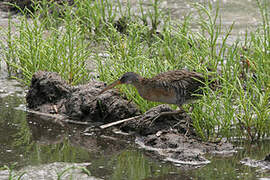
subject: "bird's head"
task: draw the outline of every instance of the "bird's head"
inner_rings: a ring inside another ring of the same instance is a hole
[[[123,75],[122,76],[119,80],[120,82],[120,84],[132,84],[138,82],[139,82],[140,76],[137,74],[133,72],[128,72]]]
[[[122,78],[120,78],[112,83],[112,84],[109,85],[99,93],[99,95],[108,90],[116,86],[116,85],[123,84],[132,84],[138,82],[139,82],[140,78],[141,78],[140,75],[137,74],[133,72],[129,72],[125,73],[125,74],[120,77]]]

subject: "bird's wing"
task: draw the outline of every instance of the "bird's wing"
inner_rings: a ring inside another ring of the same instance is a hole
[[[159,74],[158,75],[151,78],[151,81],[159,82],[156,84],[165,87],[172,87],[177,89],[181,88],[186,90],[187,91],[194,91],[199,88],[198,87],[202,85],[202,82],[204,82],[204,76],[198,73],[185,70],[178,70],[174,71],[170,71]]]
[[[174,89],[178,95],[179,96],[185,97],[187,98],[192,96],[192,94],[197,94],[203,93],[200,91],[200,87],[202,87],[205,80],[203,76],[203,75],[200,74],[196,72],[188,71],[183,69],[183,70],[170,71],[162,73],[152,78],[151,79],[152,82],[156,82],[156,87],[159,87],[166,88],[169,90]]]

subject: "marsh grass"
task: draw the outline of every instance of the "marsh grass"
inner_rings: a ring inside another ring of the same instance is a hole
[[[255,32],[246,32],[245,42],[229,42],[228,38],[233,28],[234,24],[228,27],[223,27],[218,7],[213,8],[210,2],[206,7],[198,3],[193,5],[196,10],[196,14],[189,14],[180,22],[174,20],[159,7],[161,1],[153,0],[147,8],[140,3],[137,14],[128,3],[124,7],[118,0],[114,3],[107,0],[83,1],[75,1],[73,6],[64,6],[64,10],[61,16],[49,13],[43,8],[51,5],[37,5],[35,11],[44,13],[30,13],[31,19],[21,16],[21,22],[17,27],[19,35],[12,37],[9,28],[7,32],[7,47],[4,52],[6,56],[5,60],[9,67],[11,74],[17,73],[22,76],[15,76],[22,80],[25,84],[29,84],[33,73],[39,70],[57,71],[70,83],[75,84],[86,82],[89,78],[86,64],[95,64],[99,80],[109,83],[120,77],[124,73],[129,71],[136,72],[145,77],[151,77],[159,73],[171,70],[186,68],[202,73],[206,78],[210,77],[218,82],[218,88],[214,91],[209,87],[204,88],[204,94],[201,99],[194,104],[183,106],[188,112],[189,106],[194,106],[194,111],[189,113],[193,120],[193,124],[197,134],[206,140],[210,138],[234,137],[247,138],[253,140],[269,136],[270,131],[269,114],[269,87],[270,49],[269,11],[266,0],[257,2],[262,18],[262,22]],[[143,112],[159,103],[148,102],[141,98],[136,90],[129,86],[119,86],[120,91],[136,103]],[[192,31],[192,23],[198,24],[198,31]]]
[[[66,5],[65,16],[61,19],[62,25],[57,30],[54,26],[48,29],[48,17],[41,18],[40,14],[29,12],[24,16],[20,16],[20,24],[16,24],[16,30],[20,33],[16,36],[11,36],[11,24],[10,22],[7,34],[7,41],[8,51],[4,52],[6,56],[5,60],[9,68],[10,72],[17,73],[23,76],[15,76],[25,84],[29,84],[34,72],[41,70],[54,71],[58,73],[72,84],[76,84],[79,82],[88,80],[88,73],[85,67],[86,66],[85,61],[89,55],[89,51],[87,49],[88,43],[85,39],[84,33],[83,35],[79,26],[76,26],[75,20],[71,16],[72,7]],[[37,12],[41,6],[36,5],[34,10]],[[2,47],[4,47],[5,43],[2,43]],[[31,19],[28,19],[30,15]]]

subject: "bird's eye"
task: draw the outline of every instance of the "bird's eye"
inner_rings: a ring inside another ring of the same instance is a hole
[[[119,80],[123,83],[126,81],[126,77],[123,77]]]

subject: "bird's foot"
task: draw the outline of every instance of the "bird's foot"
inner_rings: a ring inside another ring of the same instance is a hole
[[[186,130],[186,131],[184,135],[186,138],[189,133],[190,135],[190,130],[192,126],[192,121],[190,117],[188,115],[187,120],[185,124]],[[192,134],[192,131],[191,132]]]

